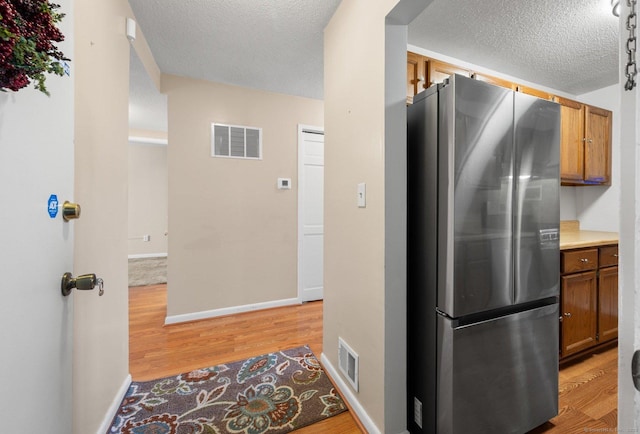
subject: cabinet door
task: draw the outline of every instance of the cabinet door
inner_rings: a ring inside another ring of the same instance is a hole
[[[618,266],[600,269],[598,288],[598,320],[599,330],[598,334],[599,342],[604,342],[618,337]]]
[[[585,117],[585,134],[584,177],[585,183],[604,185],[610,185],[611,181],[611,111],[589,106],[586,106]]]
[[[420,58],[422,57],[414,53],[408,52],[407,55],[407,103],[412,103],[413,97],[418,93],[418,89],[420,82],[419,68],[420,64]]]
[[[560,157],[560,176],[562,182],[575,183],[582,183],[584,175],[584,145],[583,141],[584,121],[584,105],[561,97],[559,101],[561,105],[561,134]]]
[[[427,66],[428,70],[427,81],[429,86],[437,83],[441,83],[448,77],[454,74],[462,75],[467,77],[471,77],[471,71],[453,65],[438,61],[433,60],[429,60]]]
[[[477,80],[489,83],[495,85],[503,87],[508,89],[515,90],[516,86],[515,84],[507,80],[480,73],[473,73],[473,78]]]
[[[595,345],[597,329],[597,282],[596,271],[562,276],[562,308],[561,312],[562,318],[561,328],[562,332],[561,345],[561,352],[563,357],[583,350]]]
[[[517,85],[516,88],[517,91],[523,93],[547,100],[551,100],[553,99],[553,95],[547,92],[521,85]]]

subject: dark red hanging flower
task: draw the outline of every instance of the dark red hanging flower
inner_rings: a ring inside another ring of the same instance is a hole
[[[45,85],[45,73],[52,73],[60,76],[64,74],[63,62],[69,60],[64,55],[53,43],[64,41],[64,36],[56,25],[65,15],[56,11],[60,6],[44,0],[0,0],[0,91],[12,90],[16,91],[25,87],[33,80],[35,88],[49,95]]]

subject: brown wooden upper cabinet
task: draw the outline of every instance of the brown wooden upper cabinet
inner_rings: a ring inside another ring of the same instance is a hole
[[[413,102],[413,97],[428,87],[426,77],[428,69],[427,64],[429,60],[425,57],[408,51],[407,56],[407,103],[410,104]]]
[[[474,72],[467,69],[433,59],[411,52],[407,52],[407,104],[413,104],[413,97],[433,84],[440,83],[452,74],[462,75],[548,100],[555,100],[561,104],[561,125],[560,176],[562,185],[611,185],[611,160],[612,112],[575,101],[555,96],[547,92],[518,84],[486,74]]]
[[[472,77],[472,71],[446,63],[430,59],[428,62],[428,72],[427,76],[428,86],[439,83],[442,83],[445,79],[454,74],[462,75],[468,77]]]
[[[444,79],[453,74],[463,75],[469,77],[472,75],[471,71],[443,62],[437,61],[408,51],[407,56],[407,104],[413,103],[413,97],[433,84],[442,83]]]
[[[612,115],[610,111],[563,98],[556,98],[561,105],[561,146],[560,163],[561,181],[563,185],[611,185],[611,149]]]
[[[516,88],[517,91],[523,93],[547,100],[552,100],[554,99],[554,95],[547,92],[543,91],[533,88],[521,85],[517,85]]]
[[[472,78],[481,81],[495,85],[507,88],[512,90],[516,90],[517,86],[515,83],[506,80],[481,73],[473,73]]]

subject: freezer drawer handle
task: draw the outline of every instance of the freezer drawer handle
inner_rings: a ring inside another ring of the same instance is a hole
[[[632,360],[631,367],[633,383],[636,390],[640,391],[640,350],[636,350],[633,355]]]

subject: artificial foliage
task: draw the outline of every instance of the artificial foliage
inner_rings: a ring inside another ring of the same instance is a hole
[[[68,60],[55,44],[64,40],[64,36],[56,25],[65,15],[57,11],[61,5],[50,3],[46,0],[0,0],[0,91],[18,91],[33,82],[35,88],[48,95],[45,83],[46,79],[46,74],[51,73],[61,76],[65,74],[63,62]]]

